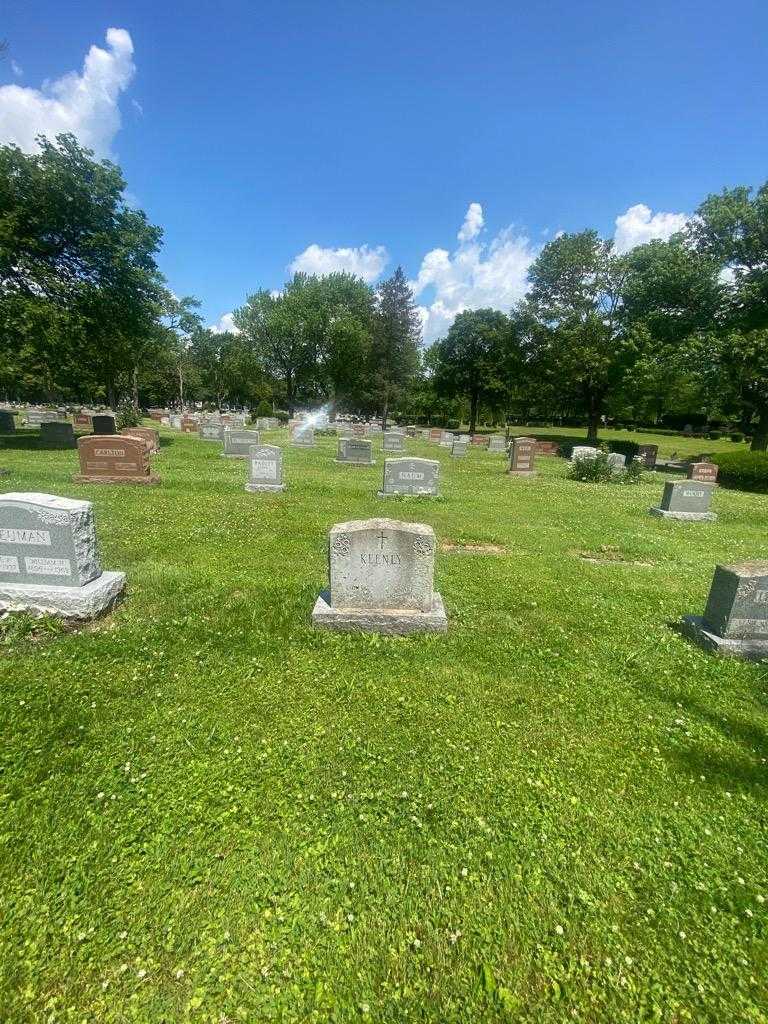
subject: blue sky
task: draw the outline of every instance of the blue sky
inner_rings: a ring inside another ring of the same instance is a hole
[[[358,270],[372,280],[401,263],[418,288],[429,338],[441,332],[458,309],[474,305],[507,306],[523,292],[528,262],[555,231],[593,227],[616,238],[623,247],[674,230],[706,194],[727,185],[762,183],[768,176],[768,3],[746,0],[730,10],[710,1],[682,2],[420,3],[263,3],[198,0],[188,3],[6,0],[0,30],[11,46],[0,76],[0,142],[12,139],[29,148],[34,133],[68,126],[122,165],[134,200],[166,231],[161,266],[175,292],[200,296],[208,323],[216,322],[259,286],[279,288],[293,267],[319,271],[341,267]]]

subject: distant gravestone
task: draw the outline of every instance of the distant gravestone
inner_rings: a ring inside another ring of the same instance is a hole
[[[658,453],[658,446],[653,444],[644,444],[638,446],[638,457],[644,465],[644,468],[652,470],[655,469]]]
[[[337,457],[335,461],[340,464],[360,466],[371,466],[375,464],[372,455],[372,442],[368,439],[356,437],[338,439]]]
[[[669,519],[675,519],[685,521],[715,521],[717,517],[709,508],[713,491],[716,485],[711,482],[688,480],[679,480],[665,482],[660,505],[649,510],[651,515]]]
[[[575,462],[581,459],[595,459],[598,453],[598,449],[592,446],[577,445],[573,447],[571,457],[571,462]]]
[[[315,442],[314,437],[314,427],[301,423],[292,428],[290,438],[290,442],[293,447],[300,447],[309,448],[314,447]]]
[[[125,577],[123,573],[102,571],[98,553],[91,503],[39,493],[18,493],[0,494],[0,610],[91,620],[117,603],[124,589]]]
[[[167,415],[167,411],[159,408],[149,408],[148,413],[149,417],[158,422],[162,422],[163,418]]]
[[[702,647],[720,654],[740,657],[751,660],[761,660],[768,657],[768,561],[755,561],[737,564],[717,565],[703,616],[684,616],[682,624],[683,631]]]
[[[417,435],[417,429],[416,425],[410,424],[406,426],[406,434],[408,437],[415,438]]]
[[[454,440],[454,436],[453,432],[449,431],[442,431],[440,441],[440,446],[448,449],[452,448]]]
[[[248,458],[251,446],[260,444],[260,436],[258,431],[246,430],[232,427],[228,427],[223,430],[223,449],[222,456],[228,458]]]
[[[559,446],[557,443],[550,441],[536,440],[535,453],[537,455],[553,455],[555,456],[559,454]]]
[[[536,475],[535,464],[535,439],[526,437],[513,438],[510,448],[510,457],[508,473],[513,476],[530,477]]]
[[[169,423],[172,429],[181,430],[182,417],[177,414],[171,414],[169,417]]]
[[[58,412],[52,410],[38,409],[31,408],[27,410],[25,420],[27,426],[37,426],[49,422],[56,422],[60,420]]]
[[[0,433],[9,434],[16,432],[14,413],[10,410],[4,409],[0,409]]]
[[[201,440],[219,442],[223,441],[225,428],[221,423],[210,422],[199,425],[199,436]]]
[[[188,415],[183,415],[180,420],[180,430],[184,433],[192,434],[193,433],[197,433],[198,429],[198,422],[196,418]]]
[[[154,485],[160,482],[158,477],[151,473],[150,458],[146,444],[142,439],[120,435],[88,435],[79,438],[77,442],[81,472],[73,477],[74,482],[122,483]]]
[[[73,415],[73,420],[74,426],[91,430],[93,426],[92,421],[93,414],[81,411]]]
[[[40,428],[41,436],[41,443],[43,447],[54,449],[76,449],[76,440],[73,425],[67,422],[47,422],[42,424]]]
[[[386,452],[400,452],[405,450],[404,438],[401,433],[394,431],[388,431],[383,433],[382,442],[382,450]]]
[[[251,492],[284,492],[282,451],[279,447],[271,445],[253,445],[249,451],[249,475],[245,490]]]
[[[453,442],[451,449],[451,454],[452,458],[461,458],[466,456],[468,449],[468,442],[457,438]]]
[[[439,481],[440,463],[436,460],[405,457],[407,458],[385,459],[382,490],[377,493],[380,498],[395,495],[426,496],[433,497],[439,496]]]
[[[92,427],[94,435],[108,435],[116,433],[115,419],[114,415],[102,414],[92,415]]]
[[[485,435],[471,435],[470,442],[472,446],[479,447],[487,447],[489,438]]]
[[[312,614],[312,623],[318,629],[369,632],[402,635],[419,632],[446,632],[447,621],[441,596],[433,591],[434,565],[436,547],[434,531],[430,526],[384,519],[340,523],[331,528],[329,542],[330,590],[319,595]]]
[[[626,467],[626,457],[624,454],[616,452],[610,452],[607,457],[607,464],[612,473],[621,473]]]
[[[431,428],[429,432],[429,437],[430,441],[439,443],[442,437],[443,431],[439,428]]]
[[[148,427],[139,426],[126,428],[121,433],[126,436],[139,438],[145,441],[150,454],[158,454],[160,450],[159,437],[159,433],[157,429]]]
[[[507,448],[506,443],[506,439],[504,435],[491,435],[489,439],[488,448],[489,453],[497,454],[501,453],[506,455]]]
[[[718,471],[718,466],[710,462],[698,462],[690,464],[687,469],[687,478],[690,480],[715,483],[717,479]]]

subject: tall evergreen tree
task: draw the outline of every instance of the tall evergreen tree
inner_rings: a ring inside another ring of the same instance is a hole
[[[419,366],[419,346],[421,338],[421,320],[410,288],[402,268],[398,266],[393,276],[381,282],[376,291],[376,303],[371,350],[371,378],[373,394],[382,412],[382,424],[385,430],[391,409],[404,392]]]

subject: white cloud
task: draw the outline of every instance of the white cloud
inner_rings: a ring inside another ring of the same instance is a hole
[[[13,84],[0,87],[0,143],[14,142],[27,153],[36,150],[35,136],[43,134],[52,139],[57,133],[72,132],[84,146],[92,148],[100,156],[108,155],[111,143],[121,124],[119,105],[120,94],[127,88],[135,72],[133,42],[125,29],[109,28],[106,34],[107,49],[92,45],[85,59],[81,73],[71,72],[52,82],[44,82],[39,90]]]
[[[385,246],[371,247],[365,244],[358,247],[330,249],[315,244],[311,244],[289,264],[289,272],[294,273],[300,272],[312,275],[322,276],[337,272],[347,272],[355,275],[370,283],[377,279],[390,259]]]
[[[459,242],[465,243],[475,239],[484,225],[484,218],[481,204],[473,201],[468,207],[463,224],[457,235]]]
[[[417,300],[428,289],[432,289],[432,299],[419,307],[424,329],[424,340],[428,343],[443,335],[457,314],[467,309],[490,307],[507,311],[522,297],[528,288],[527,275],[529,267],[539,251],[524,234],[514,234],[512,227],[503,228],[488,244],[474,241],[484,222],[482,207],[477,203],[471,203],[458,236],[461,245],[452,253],[442,248],[433,249],[424,256],[416,280],[410,284]]]
[[[241,333],[235,324],[232,311],[223,314],[215,324],[210,325],[209,329],[215,334],[230,332],[236,334]]]
[[[614,240],[616,253],[624,253],[639,245],[655,239],[668,240],[672,234],[683,229],[688,221],[688,217],[682,213],[660,212],[653,214],[649,207],[642,203],[631,206],[627,211],[616,218],[616,229]]]

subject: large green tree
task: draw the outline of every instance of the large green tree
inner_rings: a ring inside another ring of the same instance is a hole
[[[370,383],[373,395],[382,414],[382,424],[385,430],[391,408],[403,395],[410,381],[417,372],[419,365],[419,348],[421,337],[421,320],[410,288],[402,268],[398,266],[394,274],[379,284],[376,291],[376,313],[373,325],[370,364]]]

